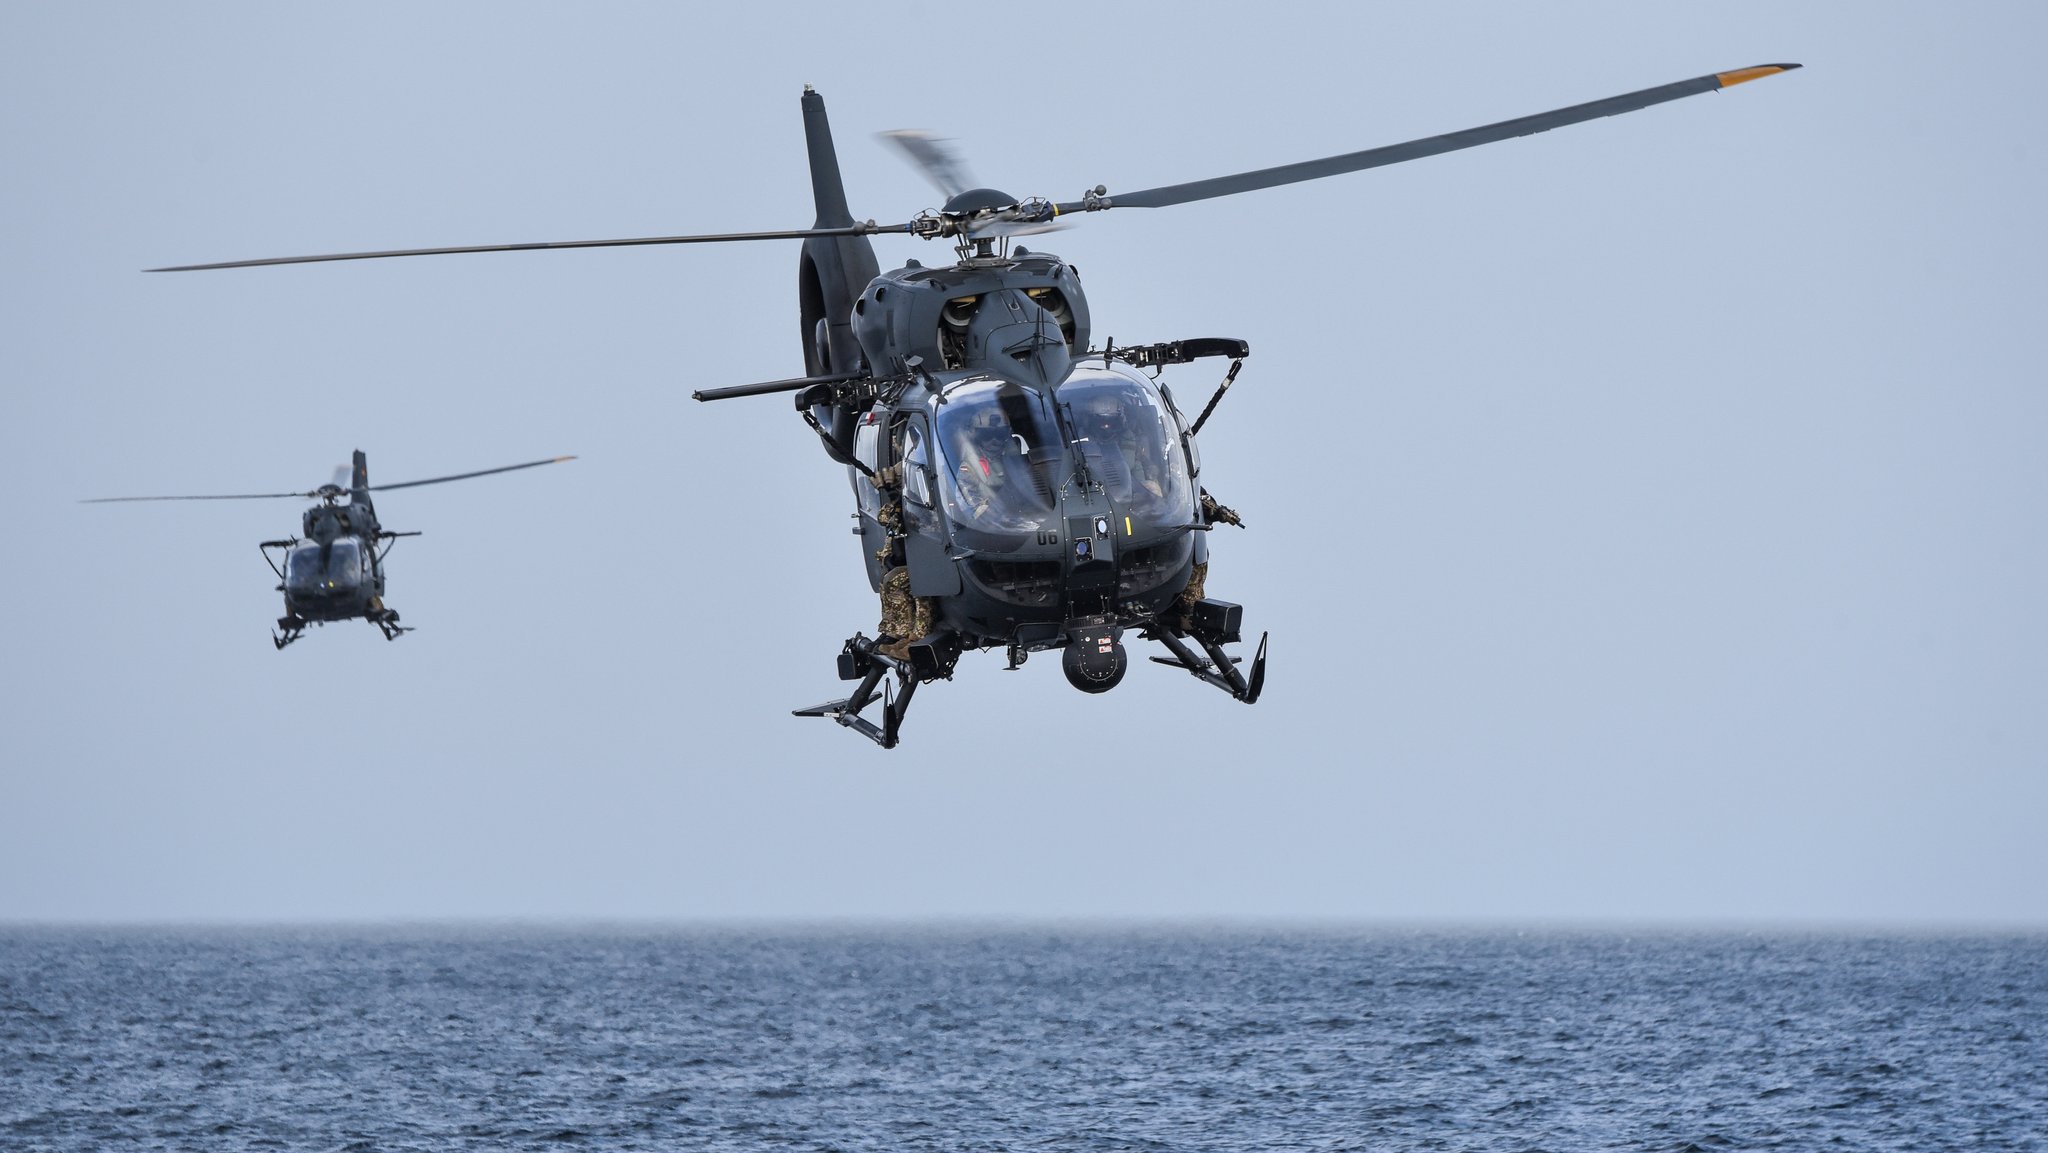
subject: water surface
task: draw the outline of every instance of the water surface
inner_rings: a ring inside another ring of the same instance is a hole
[[[85,929],[0,927],[0,1150],[203,1149],[1399,1150],[2048,1149],[2048,936],[1418,931],[445,929]]]

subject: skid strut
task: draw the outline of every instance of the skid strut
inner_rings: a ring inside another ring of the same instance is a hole
[[[886,750],[898,745],[901,725],[918,686],[927,680],[949,678],[960,653],[958,642],[950,633],[942,632],[908,645],[908,659],[899,659],[881,651],[877,641],[858,633],[847,641],[838,659],[840,679],[859,682],[849,697],[793,711],[793,715],[828,718],[867,737]],[[860,714],[879,700],[881,707],[880,724]]]
[[[1195,605],[1192,627],[1184,632],[1156,619],[1147,625],[1141,635],[1159,642],[1173,654],[1172,658],[1153,656],[1154,662],[1184,669],[1192,675],[1227,692],[1246,704],[1256,703],[1263,689],[1267,656],[1268,635],[1263,632],[1248,675],[1237,669],[1238,660],[1225,652],[1222,645],[1239,641],[1240,608],[1228,602],[1205,599]],[[1188,643],[1190,639],[1202,648],[1200,654]]]
[[[1262,635],[1248,676],[1237,669],[1238,658],[1225,654],[1218,642],[1195,636],[1207,654],[1206,658],[1196,653],[1186,642],[1162,626],[1145,634],[1165,645],[1174,655],[1174,659],[1153,657],[1154,662],[1183,668],[1198,678],[1225,691],[1246,704],[1256,703],[1263,688],[1267,653],[1267,634]]]
[[[387,640],[395,640],[403,634],[412,631],[412,628],[398,625],[399,615],[395,610],[383,609],[366,614],[366,618],[380,629]]]
[[[857,679],[859,683],[849,697],[793,711],[793,715],[829,718],[869,738],[886,750],[897,745],[900,726],[919,682],[907,663],[876,651],[876,641],[859,634],[848,640],[838,660],[842,679]],[[882,705],[881,725],[859,714],[879,697]]]

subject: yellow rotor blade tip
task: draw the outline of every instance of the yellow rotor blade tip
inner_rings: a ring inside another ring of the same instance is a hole
[[[1774,64],[1757,66],[1716,74],[1720,87],[1724,88],[1798,68],[1802,66],[1793,62],[1792,64]]]

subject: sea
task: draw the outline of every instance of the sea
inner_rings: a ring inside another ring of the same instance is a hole
[[[0,1150],[778,1150],[849,1151],[1500,1150],[2048,1150],[2048,934],[1138,926],[598,927],[404,925],[381,927],[0,927]]]

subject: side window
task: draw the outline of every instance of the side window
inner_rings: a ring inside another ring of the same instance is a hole
[[[904,472],[903,483],[906,498],[922,506],[931,507],[932,499],[929,484],[928,455],[919,424],[911,423],[905,426]]]
[[[856,428],[854,450],[855,458],[871,470],[879,467],[880,423],[870,414],[862,417]]]
[[[854,446],[854,458],[871,471],[880,468],[881,424],[869,414],[862,417],[857,427]],[[868,476],[850,475],[849,479],[859,508],[872,517],[880,511],[881,495]]]
[[[1190,477],[1198,476],[1200,469],[1200,458],[1195,439],[1188,431],[1188,422],[1179,409],[1170,390],[1162,383],[1160,390],[1171,413],[1186,455]]]

